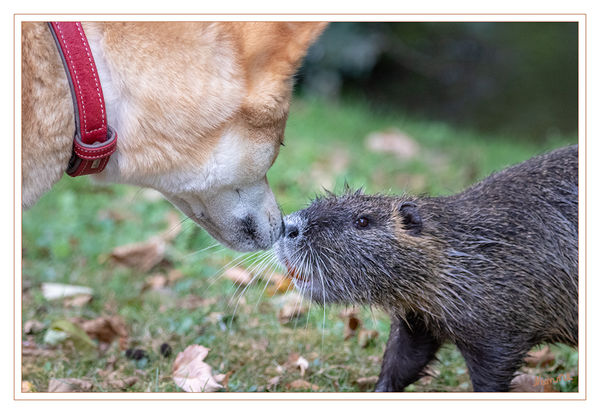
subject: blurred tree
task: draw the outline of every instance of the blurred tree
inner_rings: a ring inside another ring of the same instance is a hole
[[[332,24],[311,50],[299,75],[298,89],[301,93],[322,95],[332,99],[347,95],[364,99],[378,107],[384,106],[425,117],[447,120],[480,130],[507,133],[543,140],[557,133],[568,134],[577,132],[578,96],[578,23],[568,22],[505,22],[443,23],[439,22],[407,23],[339,23]]]

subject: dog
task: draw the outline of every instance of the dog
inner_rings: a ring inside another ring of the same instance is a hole
[[[168,200],[225,246],[238,251],[251,251],[270,248],[282,231],[282,216],[265,175],[275,160],[282,144],[292,91],[293,77],[308,49],[327,25],[321,22],[83,22],[82,26],[89,42],[104,94],[108,123],[119,132],[118,145],[104,171],[96,176],[99,181],[130,184],[157,189]],[[71,156],[74,130],[74,111],[68,83],[58,50],[47,25],[41,22],[27,22],[22,24],[22,207],[29,208],[62,177]]]

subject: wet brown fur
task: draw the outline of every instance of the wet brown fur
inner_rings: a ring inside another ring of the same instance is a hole
[[[384,196],[347,193],[318,199],[306,209],[285,218],[285,236],[276,246],[279,256],[310,282],[297,284],[304,294],[319,302],[344,302],[381,306],[392,316],[392,327],[376,391],[400,391],[416,380],[442,344],[448,341],[457,345],[465,358],[475,391],[507,391],[513,376],[528,351],[536,344],[558,342],[577,347],[578,339],[578,146],[555,150],[499,172],[458,194],[447,197]]]

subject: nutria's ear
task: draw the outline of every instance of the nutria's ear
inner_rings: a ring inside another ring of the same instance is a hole
[[[420,234],[423,226],[421,217],[416,204],[412,202],[402,202],[399,207],[399,212],[402,219],[403,228],[413,235],[417,235]]]

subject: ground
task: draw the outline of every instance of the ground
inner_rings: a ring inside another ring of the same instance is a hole
[[[350,308],[299,303],[294,293],[272,283],[281,271],[272,264],[270,252],[244,256],[223,248],[154,192],[121,185],[98,186],[88,178],[64,178],[35,206],[23,214],[22,318],[23,326],[23,387],[31,391],[47,391],[57,379],[76,378],[83,382],[72,387],[95,391],[181,392],[172,375],[175,356],[191,344],[199,344],[210,349],[205,361],[224,386],[220,391],[371,391],[378,372],[389,328],[389,318],[377,309],[360,309],[349,318]],[[299,98],[293,105],[281,154],[267,175],[284,214],[305,206],[323,188],[340,191],[345,183],[372,192],[444,195],[456,192],[494,171],[553,148],[577,142],[576,137],[553,136],[540,143],[461,130],[439,123],[411,118],[398,114],[373,112],[357,102],[333,104]],[[539,347],[537,356],[523,370],[525,380],[563,376],[546,390],[577,391],[578,351],[556,344],[548,350]],[[471,388],[464,362],[454,346],[445,346],[429,369],[430,375],[410,386],[408,391],[467,391]],[[42,289],[46,282],[89,287],[92,294],[49,300]],[[249,285],[232,283],[230,268],[261,276]]]

